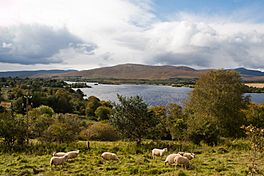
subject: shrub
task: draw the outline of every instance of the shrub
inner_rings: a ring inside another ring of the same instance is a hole
[[[110,124],[101,122],[95,122],[95,123],[91,125],[86,129],[81,131],[80,135],[82,139],[91,140],[111,141],[114,141],[119,139],[119,136],[117,132]]]

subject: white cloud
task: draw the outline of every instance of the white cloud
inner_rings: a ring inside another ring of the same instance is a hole
[[[181,12],[173,16],[167,21],[161,21],[156,15],[151,0],[73,0],[19,0],[1,1],[0,12],[0,30],[5,30],[0,37],[0,62],[12,63],[33,64],[37,67],[46,67],[42,64],[53,63],[53,67],[64,68],[89,69],[95,67],[113,65],[123,63],[136,63],[186,65],[203,68],[207,67],[226,68],[242,66],[252,68],[264,68],[264,25],[249,19],[247,15],[241,11],[230,16],[217,16],[197,15]],[[241,19],[245,15],[246,21]]]

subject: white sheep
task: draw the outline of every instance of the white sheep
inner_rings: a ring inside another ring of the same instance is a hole
[[[189,159],[188,158],[184,156],[179,155],[174,158],[174,162],[176,166],[178,165],[185,166],[183,167],[188,168],[190,164],[189,161]]]
[[[167,162],[169,164],[171,165],[174,164],[174,158],[177,156],[182,156],[179,154],[171,154],[167,156],[165,162],[165,166]]]
[[[191,159],[195,158],[195,154],[194,153],[190,153],[186,152],[182,155],[185,157],[189,159],[189,160],[193,160]]]
[[[50,160],[50,166],[55,165],[56,168],[56,165],[63,165],[66,160],[67,162],[68,156],[66,153],[65,155],[60,157],[56,156],[53,156]]]
[[[152,151],[152,156],[154,159],[154,156],[163,156],[166,151],[167,153],[167,148],[161,149],[154,148]]]
[[[69,159],[77,157],[79,154],[79,150],[75,150],[77,151],[71,151],[67,152],[68,158]]]
[[[101,153],[103,154],[101,155],[103,159],[108,160],[118,160],[119,162],[119,159],[115,153],[107,152],[103,152],[105,153]]]
[[[55,152],[54,151],[53,156],[61,157],[65,155],[66,154],[68,153],[62,152]]]
[[[183,156],[185,152],[179,152],[177,153]]]

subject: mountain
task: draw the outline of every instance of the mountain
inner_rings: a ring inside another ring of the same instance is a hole
[[[69,72],[74,72],[77,70],[37,70],[33,71],[12,71],[0,72],[0,77],[20,77],[22,78],[36,76],[37,78],[37,75],[50,74],[59,74]]]
[[[252,70],[241,67],[242,68],[238,68],[234,69],[234,70],[239,72],[241,75],[242,76],[246,76],[247,77],[252,76],[253,77],[260,76],[264,76],[264,72],[263,72],[256,70]]]
[[[140,79],[149,80],[163,80],[175,78],[200,78],[201,74],[205,73],[210,70],[199,70],[188,67],[182,66],[172,66],[168,65],[160,66],[142,65],[138,64],[122,64],[120,65],[112,66],[80,71],[72,70],[48,70],[28,71],[6,72],[0,72],[0,77],[9,77],[7,76],[16,77],[14,76],[23,77],[40,77],[45,78],[56,77],[61,78],[70,77],[74,77],[90,79],[121,79],[136,80]],[[240,73],[244,81],[264,81],[264,72],[242,68],[238,68],[236,69],[231,69]]]
[[[198,78],[203,73],[207,71],[205,70],[196,70],[192,68],[188,67],[180,66],[155,66],[135,64],[121,64],[123,65],[118,65],[110,67],[105,67],[88,70],[79,71],[75,72],[71,72],[59,74],[55,74],[41,75],[39,76],[46,77],[81,77],[91,79],[140,79],[155,80],[159,80],[175,78]]]

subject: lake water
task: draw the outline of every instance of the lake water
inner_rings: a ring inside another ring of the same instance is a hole
[[[91,86],[93,87],[91,88],[83,88],[79,89],[82,90],[84,94],[88,97],[93,95],[94,96],[98,97],[100,100],[104,100],[117,102],[117,94],[119,94],[125,96],[134,96],[138,95],[142,97],[145,102],[149,105],[153,106],[160,105],[165,105],[171,103],[176,103],[182,105],[184,100],[186,99],[188,95],[192,90],[191,88],[185,87],[177,87],[153,85],[141,85],[123,84],[119,85],[103,84],[94,85],[94,83],[86,83]],[[245,95],[250,95],[253,102],[260,103],[264,103],[264,94],[254,93],[249,93]]]

